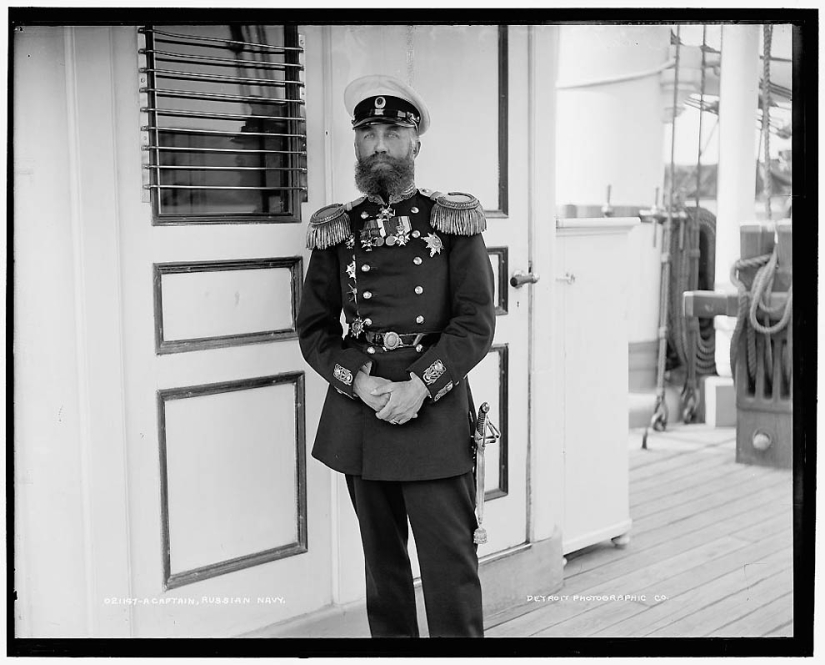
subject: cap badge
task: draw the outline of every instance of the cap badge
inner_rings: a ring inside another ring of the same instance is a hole
[[[377,96],[374,101],[374,105],[376,109],[383,109],[386,105],[386,99],[382,96]]]

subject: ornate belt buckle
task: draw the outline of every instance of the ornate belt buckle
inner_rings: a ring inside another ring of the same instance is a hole
[[[402,342],[400,337],[397,333],[393,332],[388,332],[383,334],[383,346],[385,350],[389,351],[393,350],[402,346]]]

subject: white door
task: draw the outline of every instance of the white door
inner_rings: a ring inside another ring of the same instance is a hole
[[[510,26],[505,29],[498,29],[500,43],[498,89],[498,131],[490,133],[481,126],[474,142],[484,145],[485,155],[476,156],[490,165],[492,148],[498,150],[499,159],[498,206],[489,185],[480,194],[489,220],[485,238],[496,278],[496,293],[499,301],[495,340],[492,350],[481,364],[471,372],[470,379],[477,408],[485,401],[491,405],[490,416],[503,435],[498,444],[487,447],[485,455],[485,501],[483,523],[489,541],[478,548],[480,557],[516,546],[527,541],[527,477],[529,428],[528,353],[530,315],[529,286],[513,287],[509,279],[517,272],[529,273],[527,162],[528,158],[527,27]],[[495,90],[487,90],[487,96],[492,99]],[[473,61],[469,52],[463,62]],[[478,81],[472,74],[465,80]],[[506,75],[506,91],[502,83]]]
[[[332,73],[330,90],[333,200],[346,201],[358,196],[352,181],[352,131],[341,102],[344,86],[356,77],[373,73],[387,73],[411,84],[426,101],[432,118],[431,127],[422,138],[422,151],[416,161],[416,182],[419,187],[442,191],[468,192],[481,199],[489,224],[485,237],[495,274],[498,303],[497,330],[492,351],[469,375],[477,408],[484,400],[491,405],[490,417],[502,432],[502,441],[486,450],[486,503],[484,521],[489,541],[478,549],[480,556],[504,550],[527,541],[526,489],[528,425],[528,364],[529,288],[514,289],[508,282],[516,270],[528,272],[527,153],[528,149],[527,28],[519,26],[361,26],[331,27],[329,34]]]
[[[114,29],[117,158],[119,185],[127,423],[132,615],[135,636],[232,636],[320,608],[332,602],[328,478],[318,465],[307,464],[307,410],[316,408],[317,396],[307,394],[306,369],[297,344],[295,320],[305,259],[302,207],[322,204],[323,187],[306,174],[305,134],[317,129],[322,109],[314,110],[304,122],[303,37],[282,26],[157,26],[145,31],[129,28]],[[303,203],[307,184],[317,198]]]

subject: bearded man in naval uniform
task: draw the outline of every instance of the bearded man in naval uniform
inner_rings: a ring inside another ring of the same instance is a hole
[[[488,354],[494,336],[495,316],[492,269],[482,234],[487,224],[479,201],[471,195],[417,189],[414,179],[414,162],[431,119],[423,100],[413,89],[391,76],[373,75],[354,80],[343,93],[355,134],[356,184],[364,196],[350,203],[325,206],[311,217],[307,243],[312,250],[297,324],[304,359],[330,383],[311,454],[329,467],[344,474],[359,524],[365,558],[368,619],[372,636],[419,636],[412,574],[407,550],[409,517],[417,548],[430,636],[483,636],[482,598],[473,533],[476,527],[468,372]],[[339,319],[343,310],[348,329],[345,335]]]

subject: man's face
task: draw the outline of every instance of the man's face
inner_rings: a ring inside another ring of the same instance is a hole
[[[356,169],[356,184],[360,191],[370,194],[386,193],[391,195],[402,190],[414,180],[414,159],[418,152],[420,143],[415,132],[412,128],[389,124],[377,123],[355,128],[355,150],[357,158]]]
[[[412,128],[392,124],[380,123],[373,123],[355,129],[355,149],[358,160],[363,162],[376,155],[382,155],[395,159],[408,159],[417,155],[419,142]],[[382,160],[377,157],[373,163],[380,164]]]

